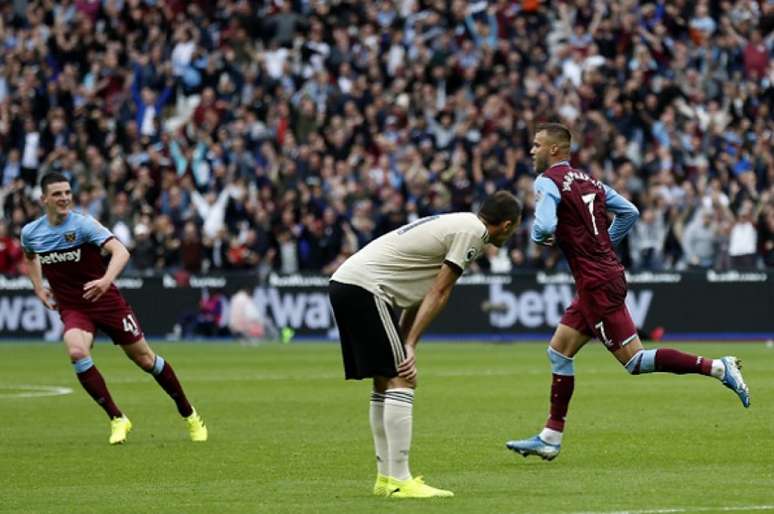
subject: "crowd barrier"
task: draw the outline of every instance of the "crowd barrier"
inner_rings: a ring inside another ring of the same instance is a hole
[[[672,272],[628,274],[629,292],[626,301],[635,323],[646,332],[662,326],[670,338],[711,339],[774,339],[774,272],[709,272],[703,273],[682,273]],[[226,299],[242,287],[250,291],[259,310],[279,327],[293,328],[299,338],[336,338],[336,328],[327,295],[327,278],[319,276],[271,276],[261,283],[254,274],[232,274],[197,276],[163,274],[151,276],[124,276],[116,283],[136,311],[146,335],[152,338],[172,338],[197,315],[202,298],[221,291]],[[428,330],[428,338],[514,340],[546,337],[555,327],[575,294],[571,275],[538,272],[507,275],[469,275],[461,278],[446,308]],[[33,293],[29,281],[23,277],[0,277],[0,338],[59,340],[63,327],[56,311],[47,311]]]

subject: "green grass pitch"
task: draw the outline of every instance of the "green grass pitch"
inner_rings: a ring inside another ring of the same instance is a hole
[[[418,352],[420,372],[415,408],[412,472],[424,475],[429,484],[454,490],[456,498],[430,501],[390,500],[369,495],[375,474],[368,418],[369,383],[343,381],[338,345],[301,343],[247,347],[230,344],[165,343],[153,345],[175,368],[189,396],[210,427],[210,442],[192,444],[172,403],[149,376],[134,367],[119,349],[100,343],[93,355],[117,402],[135,424],[127,445],[109,447],[107,417],[80,388],[60,344],[0,344],[0,513],[259,513],[263,514],[334,513],[477,513],[744,512],[774,510],[774,351],[759,343],[677,345],[684,350],[716,357],[734,352],[743,360],[745,377],[752,391],[752,407],[746,411],[733,393],[707,377],[658,375],[630,377],[599,344],[590,345],[577,357],[576,387],[562,453],[553,463],[523,458],[504,449],[505,440],[533,435],[542,425],[547,411],[549,368],[542,344],[423,343]],[[18,397],[24,385],[69,387],[74,391],[64,396]]]

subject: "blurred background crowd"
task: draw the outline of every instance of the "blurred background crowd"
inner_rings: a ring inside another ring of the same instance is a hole
[[[527,206],[522,226],[508,248],[493,248],[474,265],[482,271],[567,270],[559,251],[535,246],[529,240],[535,175],[529,153],[535,123],[560,120],[574,131],[573,164],[611,185],[639,207],[642,217],[618,251],[630,270],[774,268],[774,34],[774,0],[701,1],[384,0],[367,2],[335,0],[8,0],[0,5],[0,273],[19,273],[22,260],[17,239],[23,224],[40,215],[38,180],[52,169],[71,177],[76,205],[108,227],[131,251],[134,271],[181,270],[192,273],[222,270],[331,273],[346,257],[375,237],[426,214],[476,209],[483,197],[497,189],[511,189]]]

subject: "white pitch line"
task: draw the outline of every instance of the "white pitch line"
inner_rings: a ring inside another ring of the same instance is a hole
[[[710,512],[728,512],[751,511],[759,511],[774,510],[774,505],[753,505],[751,506],[737,506],[715,507],[699,507],[677,508],[646,509],[642,510],[606,511],[589,511],[573,512],[569,514],[678,514],[687,513]]]
[[[4,389],[21,390],[21,392],[9,393],[0,393],[0,398],[32,398],[37,397],[60,396],[73,393],[73,389],[68,387],[31,385],[9,385],[0,385],[0,391]]]

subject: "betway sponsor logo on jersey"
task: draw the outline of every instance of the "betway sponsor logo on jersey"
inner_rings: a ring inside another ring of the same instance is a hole
[[[602,189],[602,183],[588,175],[584,173],[576,171],[571,171],[566,173],[563,179],[562,188],[564,192],[570,191],[572,183],[576,180],[581,180],[591,182],[596,188]]]
[[[39,256],[41,264],[53,264],[71,262],[79,262],[81,257],[81,249],[80,248],[70,251],[54,252],[44,255]]]

